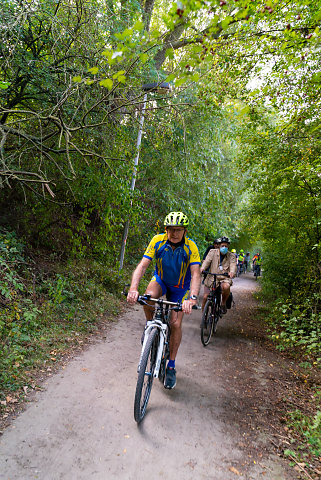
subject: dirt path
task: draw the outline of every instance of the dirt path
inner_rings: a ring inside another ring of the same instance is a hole
[[[200,311],[184,319],[183,340],[177,360],[177,387],[172,391],[165,390],[157,380],[154,384],[147,414],[139,428],[133,420],[133,402],[142,328],[142,310],[140,306],[130,308],[118,322],[107,329],[106,339],[92,346],[46,382],[44,391],[37,393],[36,398],[2,435],[0,443],[0,477],[4,480],[56,480],[60,479],[95,480],[118,479],[123,480],[192,479],[233,480],[239,477],[247,479],[291,480],[295,478],[293,470],[289,471],[285,461],[272,452],[271,433],[279,378],[284,376],[284,360],[265,348],[255,329],[255,302],[251,296],[256,284],[251,275],[247,274],[235,280],[233,290],[236,306],[220,321],[216,337],[205,349],[200,342]]]

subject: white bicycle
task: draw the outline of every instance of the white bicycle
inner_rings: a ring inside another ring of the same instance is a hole
[[[169,358],[170,324],[170,315],[172,310],[177,312],[182,311],[182,304],[160,299],[153,298],[149,295],[140,295],[136,301],[143,305],[148,305],[150,301],[155,303],[155,311],[153,319],[147,322],[144,332],[144,338],[141,353],[137,370],[138,376],[137,380],[134,404],[134,417],[136,422],[140,423],[144,418],[150,396],[154,378],[159,378],[160,382],[164,382],[166,367],[166,363]],[[199,308],[195,306],[193,308]]]

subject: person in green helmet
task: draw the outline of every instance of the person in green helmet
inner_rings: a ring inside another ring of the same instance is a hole
[[[244,272],[244,258],[245,258],[244,254],[244,250],[242,249],[241,248],[238,257],[237,266],[238,264],[238,273],[240,274]]]
[[[182,312],[176,312],[172,311],[171,318],[170,356],[166,371],[164,383],[165,388],[172,389],[176,384],[176,376],[175,361],[182,337],[182,321],[184,313],[190,314],[193,307],[197,302],[200,286],[200,258],[198,248],[193,240],[186,236],[189,223],[187,216],[182,212],[170,212],[164,220],[165,233],[154,236],[146,250],[142,259],[134,271],[127,297],[128,303],[136,303],[139,294],[138,289],[140,281],[154,257],[156,261],[155,272],[145,292],[154,298],[158,298],[166,294],[169,301],[182,303]],[[146,321],[153,319],[153,308],[144,306]]]

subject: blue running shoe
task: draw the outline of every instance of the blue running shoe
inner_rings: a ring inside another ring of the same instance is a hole
[[[173,389],[176,385],[176,369],[174,368],[168,368],[167,366],[166,371],[166,373],[164,383],[164,387],[167,389]]]

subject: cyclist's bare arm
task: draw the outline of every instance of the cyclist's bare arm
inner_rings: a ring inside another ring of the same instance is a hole
[[[130,287],[127,296],[127,302],[131,303],[135,303],[136,302],[139,295],[138,289],[140,281],[142,278],[151,262],[151,260],[145,257],[144,256],[136,268],[133,273]]]
[[[199,292],[201,280],[200,266],[197,264],[190,266],[191,270],[191,278],[190,295],[194,295],[197,296]],[[182,305],[182,310],[185,314],[186,313],[190,314],[193,306],[197,303],[197,300],[193,300],[189,299],[190,300],[185,300]]]
[[[199,293],[201,281],[200,265],[196,264],[190,266],[191,272],[191,280],[190,295],[196,295],[196,297]]]

